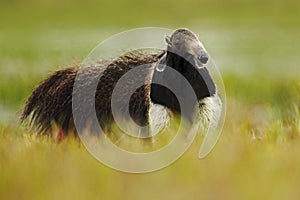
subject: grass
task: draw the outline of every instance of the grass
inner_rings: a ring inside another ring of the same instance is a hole
[[[238,1],[234,0],[221,3],[217,0],[189,1],[154,1],[142,3],[133,0],[129,3],[117,0],[112,3],[87,1],[39,1],[31,0],[25,3],[16,1],[0,1],[0,189],[0,199],[173,199],[299,199],[300,195],[298,184],[300,179],[300,113],[299,49],[300,45],[299,2],[295,0],[282,1],[270,0]],[[78,141],[70,138],[59,144],[55,143],[48,138],[35,137],[20,125],[17,119],[26,98],[37,84],[52,71],[73,65],[79,62],[103,39],[117,32],[139,26],[188,27],[197,32],[222,72],[227,94],[227,115],[223,131],[219,141],[209,156],[200,161],[197,157],[202,138],[198,136],[188,151],[177,161],[169,167],[152,173],[141,175],[128,174],[115,171],[97,162]]]
[[[195,199],[270,199],[295,198],[299,197],[298,182],[300,175],[298,168],[300,161],[298,154],[300,150],[299,133],[299,114],[289,124],[284,124],[280,119],[266,119],[265,124],[251,124],[250,122],[256,118],[258,114],[250,115],[252,107],[230,100],[226,124],[220,140],[211,154],[203,160],[198,160],[197,156],[201,139],[199,135],[190,149],[176,162],[170,166],[159,171],[143,175],[135,175],[118,172],[108,168],[99,163],[88,154],[84,147],[75,140],[71,138],[59,144],[54,143],[50,140],[45,138],[35,138],[23,133],[21,129],[12,127],[5,127],[1,135],[0,150],[1,162],[0,167],[1,171],[0,175],[1,195],[7,199],[40,199],[40,197],[47,199],[65,198],[70,199],[100,198],[111,199],[180,199],[184,198]]]

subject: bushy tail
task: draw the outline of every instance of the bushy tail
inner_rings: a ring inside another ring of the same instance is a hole
[[[75,77],[78,69],[72,68],[57,71],[45,80],[39,84],[29,97],[24,108],[23,112],[21,116],[21,122],[23,122],[27,119],[29,119],[29,123],[37,128],[39,132],[44,133],[49,133],[52,129],[52,123],[53,121],[65,131],[68,131],[69,127],[70,120],[72,116],[72,94]]]

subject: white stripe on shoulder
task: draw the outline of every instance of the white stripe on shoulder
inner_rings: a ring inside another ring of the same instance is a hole
[[[151,131],[151,136],[153,136],[162,131],[170,122],[170,117],[167,108],[164,107],[164,106],[150,102],[149,117],[150,127]]]

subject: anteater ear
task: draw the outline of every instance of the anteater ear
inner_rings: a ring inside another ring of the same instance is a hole
[[[172,42],[171,41],[170,36],[167,36],[166,34],[165,39],[165,40],[168,46],[172,46]]]

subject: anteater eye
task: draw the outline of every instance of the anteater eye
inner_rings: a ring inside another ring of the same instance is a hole
[[[199,59],[201,63],[206,64],[208,60],[208,55],[205,51],[201,51],[199,56],[198,59]]]

